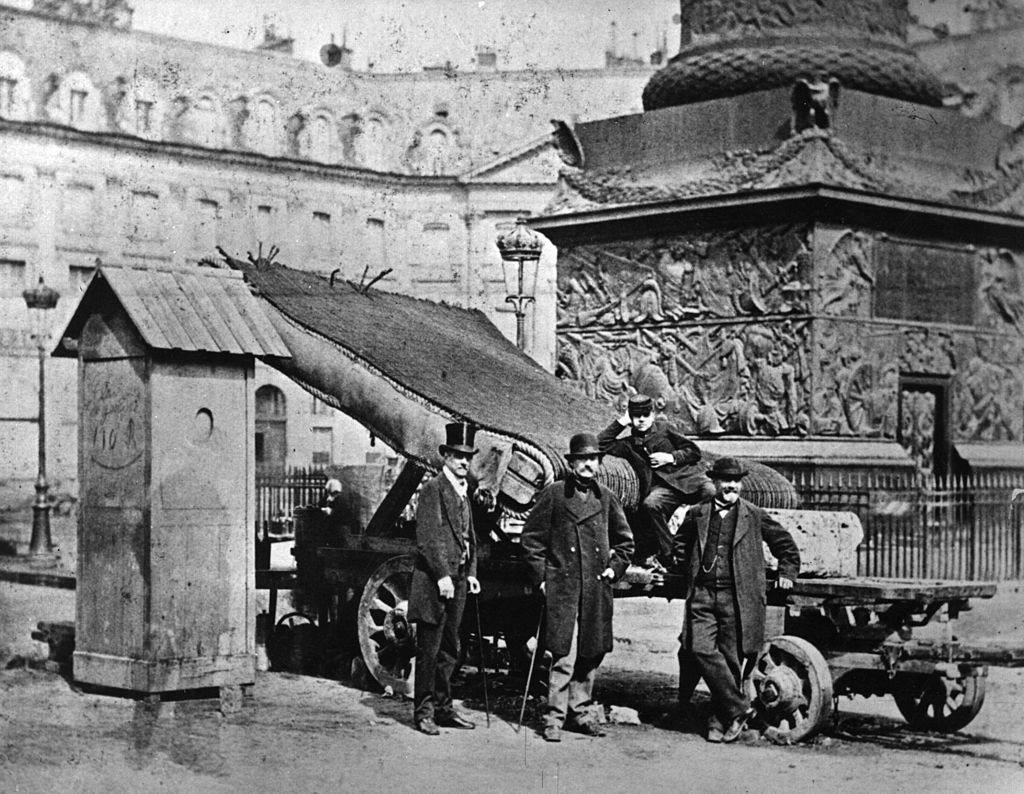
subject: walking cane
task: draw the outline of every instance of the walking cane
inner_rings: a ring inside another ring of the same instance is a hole
[[[480,656],[480,669],[483,675],[486,722],[487,727],[490,728],[490,717],[486,663],[484,655],[484,645],[481,624],[481,618],[479,600],[479,594],[475,594],[476,617],[478,645]]]
[[[536,632],[534,636],[534,645],[531,656],[530,666],[528,672],[518,723],[516,729],[517,734],[521,730],[531,681],[537,653],[539,646],[539,639],[544,617],[544,609],[542,608],[541,613]]]

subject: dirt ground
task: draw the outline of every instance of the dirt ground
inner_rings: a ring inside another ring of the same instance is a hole
[[[444,731],[440,737],[426,737],[411,729],[411,702],[361,690],[349,683],[282,673],[260,673],[253,696],[238,712],[223,714],[216,699],[154,703],[82,692],[58,674],[24,666],[24,659],[45,657],[45,647],[29,637],[37,620],[73,620],[74,592],[0,582],[0,678],[0,792],[85,792],[460,791],[614,792],[704,790],[727,792],[1024,792],[1024,671],[992,668],[984,709],[965,730],[952,735],[909,732],[889,698],[841,700],[839,717],[822,736],[806,745],[780,748],[749,732],[735,745],[709,745],[697,734],[695,726],[678,724],[673,717],[676,677],[675,649],[682,604],[639,598],[616,602],[616,648],[601,668],[596,694],[602,703],[638,709],[641,725],[612,725],[605,739],[568,734],[560,745],[545,744],[536,733],[538,701],[530,699],[526,728],[516,733],[519,702],[514,683],[504,676],[490,676],[491,723],[487,728],[480,679],[472,670],[455,692],[478,724],[476,731]],[[958,634],[968,638],[995,637],[1024,644],[1024,585],[1006,583],[994,600],[981,602],[961,619]]]

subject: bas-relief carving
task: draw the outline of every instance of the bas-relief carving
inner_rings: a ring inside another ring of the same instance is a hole
[[[826,314],[844,316],[869,317],[871,312],[871,295],[875,282],[871,249],[873,239],[865,232],[845,231],[829,249],[815,278],[815,310]]]
[[[612,403],[614,410],[623,410],[628,395],[642,392],[653,397],[658,408],[684,430],[697,434],[734,434],[759,435],[806,434],[808,426],[809,402],[808,369],[804,354],[809,323],[804,319],[743,324],[719,323],[640,329],[592,329],[559,335],[556,375],[576,383],[589,396]]]
[[[805,360],[807,321],[796,316],[807,313],[811,262],[806,225],[713,232],[562,249],[559,260],[558,291],[558,375],[579,384],[584,392],[622,407],[629,393],[649,393],[672,419],[691,432],[772,435],[807,432],[809,399],[808,368]]]
[[[807,312],[811,263],[808,226],[793,226],[711,232],[688,236],[663,237],[562,249],[559,257],[557,317],[560,330],[595,325],[623,325],[632,323],[678,321],[799,313]]]
[[[931,328],[913,327],[900,328],[899,349],[899,361],[900,371],[907,373],[951,375],[956,372],[956,355],[954,335],[950,332]]]
[[[816,364],[811,410],[811,432],[815,434],[895,438],[897,410],[896,399],[899,378],[899,360],[893,354],[899,340],[899,331],[889,327],[873,327],[862,323],[820,322],[816,325]]]
[[[1021,257],[1017,253],[1004,249],[982,251],[980,255],[979,274],[979,304],[980,314],[977,324],[982,327],[1024,335],[1024,279],[1021,274]]]
[[[955,437],[962,440],[983,441],[1000,441],[1021,440],[1024,436],[1024,351],[1019,338],[977,336],[972,340],[965,340],[962,356],[965,362],[953,383],[953,420]]]

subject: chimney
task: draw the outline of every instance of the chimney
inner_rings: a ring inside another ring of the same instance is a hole
[[[475,61],[477,71],[497,71],[497,54],[493,47],[478,45],[475,51]]]
[[[265,15],[263,19],[264,25],[264,37],[262,42],[256,46],[257,50],[279,53],[292,56],[294,48],[294,38],[278,34],[276,24],[269,21],[269,17]]]

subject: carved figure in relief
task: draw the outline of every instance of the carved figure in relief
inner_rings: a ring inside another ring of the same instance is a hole
[[[1017,385],[1012,371],[989,360],[998,351],[990,351],[987,344],[979,338],[976,342],[976,354],[970,359],[959,383],[957,398],[958,412],[958,430],[960,435],[971,440],[1014,440],[1017,436],[1007,410],[1019,409],[1020,397],[1013,395]]]
[[[818,286],[821,311],[832,314],[848,316],[866,314],[868,309],[867,299],[875,283],[869,252],[870,238],[862,232],[847,232],[841,236],[829,252],[826,265],[819,279]]]
[[[747,432],[752,435],[760,434],[775,435],[794,429],[796,425],[797,398],[796,394],[795,369],[792,365],[784,361],[782,353],[778,346],[773,346],[768,352],[766,357],[758,357],[753,360],[751,370],[753,377],[751,391],[755,399],[755,410],[749,413],[747,419]]]
[[[1021,288],[1020,267],[1017,257],[1010,251],[1003,249],[996,252],[989,252],[982,262],[981,273],[982,284],[980,289],[991,315],[999,321],[1010,325],[1024,335],[1024,295]]]

